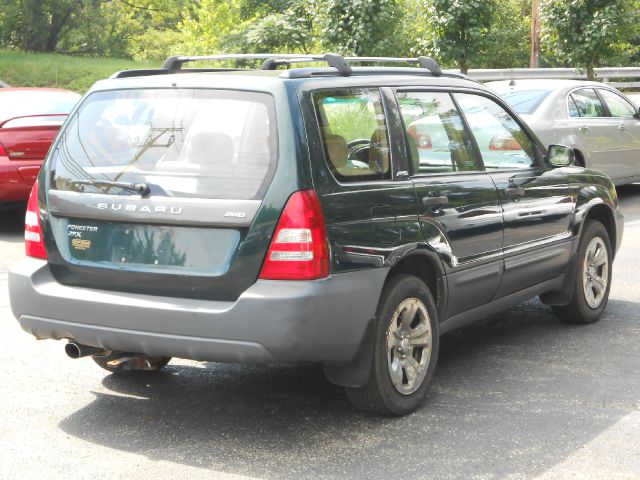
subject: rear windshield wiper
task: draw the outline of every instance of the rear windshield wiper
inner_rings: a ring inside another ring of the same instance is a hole
[[[131,183],[114,181],[100,180],[77,180],[69,182],[75,185],[87,185],[95,187],[114,187],[123,189],[131,191],[136,193],[143,197],[149,194],[150,190],[149,186],[145,183]]]

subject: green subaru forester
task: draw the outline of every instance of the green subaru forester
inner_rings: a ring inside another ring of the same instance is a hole
[[[573,166],[573,150],[559,145],[545,146],[504,102],[484,86],[463,76],[443,72],[431,58],[344,58],[338,55],[275,55],[171,56],[160,70],[121,71],[93,86],[62,127],[31,194],[25,224],[27,258],[10,269],[9,284],[12,309],[23,329],[38,338],[69,339],[64,349],[71,358],[89,356],[108,371],[159,370],[173,357],[219,362],[316,362],[323,365],[328,380],[343,387],[356,408],[387,415],[403,415],[417,408],[425,396],[437,363],[440,334],[538,295],[564,320],[580,323],[596,322],[606,305],[612,276],[611,264],[621,239],[623,224],[613,183],[602,173]],[[255,69],[209,67],[219,60],[262,66]],[[207,68],[183,68],[196,60]]]

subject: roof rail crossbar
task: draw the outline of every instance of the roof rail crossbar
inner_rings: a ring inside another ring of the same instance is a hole
[[[417,63],[422,68],[429,70],[433,76],[442,76],[442,71],[439,65],[432,57],[421,56],[416,58],[386,57],[346,57],[343,59],[350,63],[358,62],[359,63],[367,62],[378,63]]]
[[[333,53],[328,53],[323,55],[289,54],[226,54],[207,56],[190,56],[192,57],[178,55],[167,58],[162,67],[169,73],[175,73],[181,70],[184,63],[198,61],[249,60],[265,60],[260,69],[267,70],[273,70],[279,65],[295,63],[316,62],[325,62],[330,66],[336,68],[341,75],[349,76],[352,72],[349,64],[341,55]]]
[[[260,70],[274,70],[281,65],[289,65],[295,63],[318,62],[325,62],[331,67],[335,68],[340,75],[347,76],[352,75],[353,71],[351,67],[351,63],[417,63],[419,67],[429,71],[431,75],[438,77],[443,74],[441,68],[433,58],[422,56],[415,58],[387,57],[344,57],[337,53],[315,54],[266,54],[223,54],[207,56],[190,56],[176,55],[167,58],[161,69],[156,70],[140,71],[135,74],[119,73],[120,77],[128,76],[149,75],[165,73],[176,73],[182,71],[218,71],[224,69],[182,69],[183,65],[188,62],[203,61],[248,60],[263,60]]]

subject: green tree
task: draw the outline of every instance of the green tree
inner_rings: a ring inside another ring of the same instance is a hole
[[[595,79],[594,68],[629,47],[629,41],[637,30],[635,26],[638,20],[639,1],[635,0],[546,0],[541,3],[542,37],[543,46],[559,58],[571,63],[585,68],[589,79]]]
[[[51,52],[56,49],[59,39],[69,28],[78,12],[84,8],[84,1],[77,0],[0,0],[0,9],[3,13],[0,28],[2,32],[0,36],[6,44],[26,51]]]
[[[244,27],[241,17],[241,0],[201,0],[196,8],[186,13],[179,25],[179,30],[184,36],[185,45],[189,54],[204,55],[215,53],[222,49],[225,37]]]
[[[428,10],[434,29],[434,49],[437,56],[444,62],[455,63],[462,73],[466,73],[472,64],[480,66],[482,61],[482,55],[492,43],[490,34],[494,23],[498,4],[497,0],[429,0]]]
[[[318,28],[317,23],[318,2],[306,0],[272,0],[270,12],[265,5],[254,0],[245,0],[240,9],[242,15],[248,15],[253,12],[254,16],[246,19],[239,28],[222,39],[221,43],[224,50],[230,51],[253,52],[294,52],[309,53],[317,47]],[[250,9],[255,3],[259,3],[259,10]]]
[[[402,10],[401,15],[402,21],[397,33],[398,39],[398,56],[416,57],[421,55],[434,56],[434,28],[428,10],[428,6],[426,0],[405,0],[399,4]]]
[[[531,42],[530,36],[531,20],[531,3],[527,0],[504,0],[497,3],[494,17],[493,26],[488,34],[487,40],[479,56],[481,60],[480,68],[523,68],[528,67]]]
[[[396,55],[398,41],[397,34],[401,20],[401,9],[397,0],[326,0],[320,21],[323,26],[321,35],[324,46],[329,49],[336,50],[340,53],[371,56],[388,55]]]

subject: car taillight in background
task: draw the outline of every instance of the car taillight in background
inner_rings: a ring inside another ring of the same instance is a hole
[[[416,125],[410,125],[407,130],[409,134],[415,140],[416,144],[419,149],[432,149],[432,140],[429,134],[425,132],[419,132]]]
[[[268,250],[259,278],[277,280],[305,280],[322,278],[329,275],[329,253],[324,220],[319,201],[313,190],[304,190],[296,192],[289,198],[278,223],[271,243]]]
[[[38,182],[36,181],[33,186],[28,202],[25,217],[25,250],[27,256],[46,259],[47,257],[41,230],[38,202]]]
[[[7,152],[1,142],[0,145],[0,156],[7,156]]]
[[[491,140],[489,146],[489,150],[495,151],[518,150],[522,150],[522,147],[517,140],[510,136],[504,135],[495,135]]]

